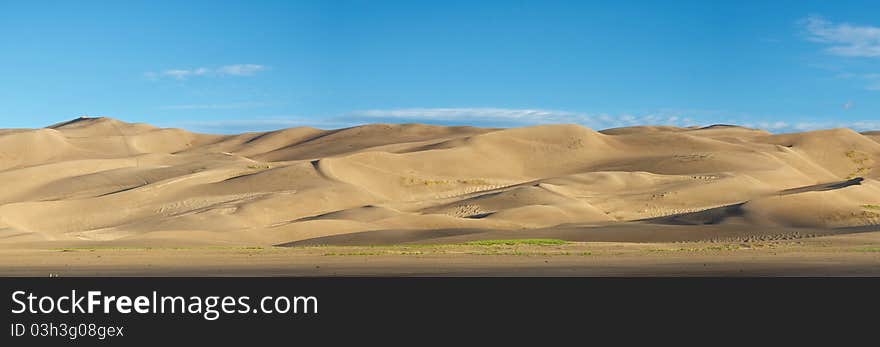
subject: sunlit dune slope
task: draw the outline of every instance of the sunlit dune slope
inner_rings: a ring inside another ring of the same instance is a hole
[[[880,225],[879,133],[836,129],[776,135],[761,130],[732,126],[693,127],[687,128],[652,126],[609,129],[600,132],[577,125],[549,125],[508,129],[377,124],[334,130],[300,127],[269,132],[232,135],[209,135],[103,118],[79,118],[42,129],[0,129],[0,243],[41,242],[178,242],[182,244],[279,244],[320,237],[381,230],[416,233],[428,230],[494,230],[520,232],[536,229],[608,226],[629,224],[662,229],[672,225],[739,225],[754,228],[844,228]]]

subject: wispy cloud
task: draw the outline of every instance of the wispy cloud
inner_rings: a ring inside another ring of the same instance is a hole
[[[827,129],[840,128],[849,128],[858,131],[880,130],[880,120],[855,120],[851,121],[797,121],[793,122],[777,121],[747,121],[737,124],[747,127],[761,129],[776,133],[798,132]]]
[[[223,66],[217,69],[216,72],[221,75],[244,76],[250,76],[267,69],[267,67],[262,65],[254,64],[239,64],[235,65],[231,65]]]
[[[833,122],[800,122],[792,124],[792,125],[780,130],[789,131],[795,131],[795,132],[816,130],[838,128],[849,128],[858,131],[863,131],[880,130],[880,120],[863,120],[859,121]]]
[[[880,73],[873,73],[871,74],[867,74],[860,76],[864,79],[868,81],[868,85],[865,88],[869,90],[876,91],[880,91]]]
[[[880,91],[880,73],[864,73],[860,74],[852,73],[844,73],[837,75],[838,78],[858,80],[866,84],[864,88],[867,90],[876,91]]]
[[[426,121],[487,120],[525,122],[556,122],[582,119],[584,115],[572,112],[552,110],[526,109],[482,108],[408,108],[406,109],[379,109],[355,111],[352,115],[360,117],[376,119],[380,118],[385,119],[415,120]]]
[[[382,122],[435,122],[441,124],[459,125],[464,124],[498,126],[521,126],[560,123],[570,123],[583,125],[595,129],[643,125],[664,125],[684,127],[693,126],[706,126],[714,124],[729,124],[761,129],[773,132],[791,132],[835,128],[850,128],[858,131],[875,130],[880,129],[880,120],[862,120],[839,122],[790,122],[775,120],[767,120],[741,113],[716,110],[662,110],[655,112],[636,114],[591,114],[567,111],[534,109],[476,108],[410,108],[406,109],[370,110],[353,112],[349,119],[355,120],[359,123]]]
[[[214,68],[202,67],[187,69],[170,69],[157,72],[147,72],[143,75],[149,79],[156,80],[162,78],[170,78],[178,80],[183,80],[194,77],[213,76],[252,76],[259,72],[268,70],[267,66],[256,64],[237,64],[233,65],[227,65]]]
[[[747,127],[761,129],[773,132],[792,130],[792,125],[786,122],[782,121],[777,121],[773,122],[769,121],[761,121],[754,123],[745,123],[740,125]]]
[[[571,123],[580,124],[596,128],[604,128],[635,125],[654,124],[677,125],[684,125],[692,123],[691,119],[674,114],[644,114],[640,115],[630,114],[611,115],[607,114],[590,114],[566,111],[538,109],[477,108],[407,108],[405,109],[391,109],[383,110],[379,109],[355,111],[351,113],[352,117],[369,121],[379,121],[432,122],[448,124],[484,124],[504,126],[516,126],[558,123]]]
[[[814,15],[808,17],[801,21],[809,40],[830,45],[825,49],[828,53],[841,56],[858,57],[880,57],[880,27],[861,25],[855,25],[847,23],[834,23],[821,16]]]
[[[706,126],[714,124],[729,124],[762,129],[774,132],[794,132],[834,128],[849,128],[859,131],[880,130],[880,120],[863,120],[843,122],[791,122],[756,119],[739,113],[707,110],[698,113],[670,111],[666,110],[644,114],[589,114],[567,111],[534,109],[480,108],[404,108],[383,110],[379,109],[357,111],[333,117],[272,116],[210,121],[184,121],[165,125],[185,128],[196,131],[211,133],[238,133],[252,131],[267,131],[300,126],[309,126],[324,129],[334,129],[373,123],[430,123],[442,125],[466,125],[496,127],[511,127],[559,123],[578,124],[598,130],[619,127],[642,125],[697,126]]]

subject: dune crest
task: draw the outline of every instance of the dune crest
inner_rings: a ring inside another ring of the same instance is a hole
[[[549,125],[508,129],[449,127],[415,124],[376,124],[333,130],[300,127],[269,132],[232,135],[210,135],[124,122],[115,119],[83,117],[40,129],[0,130],[0,175],[5,187],[0,193],[0,244],[31,242],[166,242],[186,244],[282,244],[323,237],[376,231],[408,240],[433,230],[444,235],[469,235],[485,231],[527,232],[532,230],[635,226],[662,231],[670,226],[711,225],[778,228],[853,228],[880,225],[880,133],[836,129],[776,135],[761,130],[732,126],[690,127],[631,127],[596,131],[577,125]]]

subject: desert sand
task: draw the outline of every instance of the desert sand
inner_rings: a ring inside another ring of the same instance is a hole
[[[38,129],[0,129],[0,248],[7,251],[77,247],[262,247],[333,245],[448,244],[490,239],[548,238],[579,242],[633,242],[640,243],[707,242],[746,243],[870,233],[880,230],[880,172],[874,169],[880,159],[880,133],[837,129],[785,134],[729,125],[690,128],[641,126],[598,131],[577,125],[548,125],[506,129],[405,124],[374,124],[334,130],[299,127],[269,132],[217,136],[131,123],[105,117],[84,117]]]

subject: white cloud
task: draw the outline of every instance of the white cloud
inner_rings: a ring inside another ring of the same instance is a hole
[[[869,82],[869,83],[865,88],[868,90],[876,91],[880,91],[880,74],[875,73],[873,74],[867,74],[862,76],[862,79],[863,78]]]
[[[761,129],[770,131],[774,131],[790,129],[791,125],[789,123],[781,121],[772,122],[768,122],[764,121],[765,122],[759,122],[755,125],[749,127],[755,127]]]
[[[839,24],[831,22],[820,16],[808,16],[802,23],[808,35],[809,40],[830,45],[826,50],[827,52],[835,55],[855,57],[880,57],[880,27],[868,26],[859,26],[846,23]]]
[[[836,122],[801,122],[793,124],[789,127],[780,130],[797,132],[817,130],[837,128],[849,128],[858,131],[865,131],[880,130],[880,120],[862,120],[858,121]]]
[[[864,81],[868,84],[865,87],[866,90],[876,91],[880,91],[880,73],[854,74],[856,73],[843,73],[836,76],[840,78],[852,79]]]
[[[582,117],[579,114],[570,112],[562,111],[531,109],[476,108],[410,108],[406,109],[372,110],[357,111],[352,114],[369,118],[391,118],[448,121],[449,120],[464,120],[477,118],[487,120],[497,120],[546,121],[577,118]]]
[[[245,76],[249,76],[253,75],[258,72],[266,70],[267,68],[266,66],[254,64],[239,64],[235,65],[231,65],[223,66],[217,69],[217,73],[222,75]]]
[[[162,126],[180,127],[202,132],[215,133],[237,133],[251,131],[266,131],[299,126],[310,126],[325,129],[334,129],[372,123],[387,122],[391,123],[424,122],[451,125],[495,126],[508,127],[548,124],[567,123],[579,124],[597,129],[636,125],[673,125],[684,126],[695,125],[692,119],[678,115],[667,115],[659,114],[637,115],[627,114],[614,116],[606,114],[590,115],[574,112],[531,109],[475,108],[411,108],[407,109],[374,110],[356,111],[337,117],[309,117],[287,116],[260,117],[241,119],[231,119],[212,121],[185,121],[166,124]],[[190,109],[219,107],[228,105],[212,105],[183,105],[169,106],[175,109]]]
[[[859,131],[880,130],[880,121],[868,120],[841,122],[791,122],[771,120],[756,121],[750,115],[714,110],[699,110],[685,111],[668,110],[643,114],[590,114],[566,111],[533,109],[474,108],[411,108],[407,109],[373,110],[352,112],[350,119],[359,123],[366,123],[387,121],[408,122],[433,122],[456,125],[465,124],[476,125],[485,124],[489,126],[521,126],[557,123],[571,123],[583,125],[598,130],[619,127],[643,125],[666,125],[683,127],[692,126],[706,126],[714,124],[728,124],[756,128],[774,132],[804,131],[834,128],[849,128]]]
[[[352,112],[338,117],[315,117],[283,116],[261,117],[207,121],[186,121],[166,125],[180,127],[196,131],[212,133],[238,133],[252,131],[267,131],[300,126],[309,126],[324,129],[335,129],[372,123],[433,123],[445,125],[466,125],[496,127],[510,127],[565,123],[578,124],[598,130],[619,127],[642,125],[699,126],[706,126],[714,124],[729,124],[762,129],[774,132],[796,132],[834,128],[849,128],[859,131],[880,130],[880,120],[867,120],[843,122],[790,122],[771,120],[750,121],[748,116],[720,111],[709,111],[696,113],[667,111],[645,114],[621,114],[617,115],[603,114],[590,115],[576,112],[534,109],[474,108],[409,108],[383,110],[377,109]],[[715,116],[709,114],[715,112]]]
[[[533,109],[478,108],[408,108],[404,109],[370,110],[354,111],[351,116],[374,122],[378,121],[435,122],[450,124],[478,124],[485,123],[506,126],[516,126],[558,123],[575,123],[598,129],[636,125],[676,125],[680,126],[693,125],[691,119],[685,118],[678,114],[668,114],[662,113],[638,115],[630,114],[611,115],[607,114],[592,114],[555,110]]]
[[[781,121],[769,121],[747,122],[739,125],[747,127],[761,129],[776,133],[787,132],[799,132],[838,128],[849,128],[856,131],[865,131],[880,130],[880,120],[855,120],[851,121],[801,121],[792,123]]]
[[[259,72],[268,70],[267,66],[255,64],[237,64],[233,65],[228,65],[215,68],[200,67],[189,69],[170,69],[159,72],[148,72],[143,75],[149,79],[154,80],[161,78],[171,78],[179,80],[184,80],[191,77],[208,76],[252,76]]]

